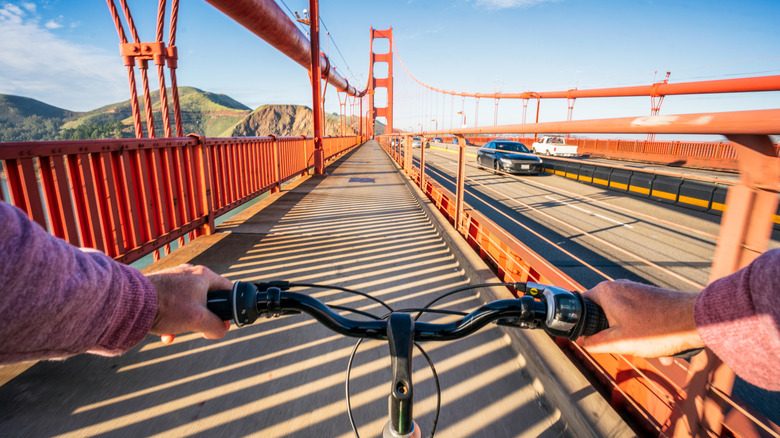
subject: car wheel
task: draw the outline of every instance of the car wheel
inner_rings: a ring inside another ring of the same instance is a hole
[[[493,163],[494,174],[498,174],[501,170],[498,160],[496,160]]]
[[[483,167],[480,161],[478,156],[476,159],[476,161],[478,169],[483,169]]]

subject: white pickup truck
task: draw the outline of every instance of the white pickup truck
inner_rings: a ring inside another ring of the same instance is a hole
[[[532,151],[537,154],[541,154],[549,156],[576,156],[578,153],[578,147],[575,145],[567,145],[563,136],[544,136],[537,142],[533,143],[532,147]]]

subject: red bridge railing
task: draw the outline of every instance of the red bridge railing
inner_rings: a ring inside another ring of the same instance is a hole
[[[192,137],[188,138],[104,140],[12,143],[0,144],[1,181],[7,185],[8,196],[0,189],[0,199],[13,203],[51,233],[77,246],[96,248],[122,262],[129,263],[157,250],[178,239],[188,239],[213,232],[215,218],[265,192],[276,190],[283,183],[314,168],[314,142],[312,138],[295,137],[211,138]],[[331,160],[363,142],[360,137],[330,137],[323,140],[324,156]]]

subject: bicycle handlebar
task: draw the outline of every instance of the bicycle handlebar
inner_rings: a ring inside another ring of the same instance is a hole
[[[457,339],[470,335],[491,322],[496,321],[500,324],[525,328],[544,328],[548,333],[573,340],[583,335],[591,335],[609,327],[602,309],[591,301],[583,299],[581,295],[558,287],[531,283],[516,283],[517,289],[529,293],[521,298],[497,300],[483,305],[456,321],[442,324],[415,322],[413,338],[417,341],[445,341]],[[262,315],[269,317],[293,313],[305,312],[330,329],[345,336],[388,340],[387,322],[383,320],[356,320],[342,316],[317,299],[301,293],[282,291],[279,286],[285,287],[283,282],[275,282],[259,285],[266,290],[259,290],[256,284],[238,281],[232,289],[208,292],[208,308],[224,320],[233,320],[238,327],[255,322]]]
[[[551,335],[576,339],[582,335],[591,335],[609,326],[603,310],[593,302],[585,299],[580,294],[559,287],[532,283],[517,283],[507,284],[526,294],[516,299],[503,299],[487,303],[455,321],[441,324],[415,321],[408,311],[395,312],[382,302],[391,312],[382,318],[352,309],[347,309],[376,319],[372,320],[356,320],[341,315],[319,300],[304,294],[285,291],[293,286],[327,287],[356,293],[377,300],[364,293],[331,286],[305,285],[293,285],[286,282],[254,283],[234,282],[233,289],[208,292],[207,307],[225,321],[232,320],[240,327],[254,322],[261,316],[270,317],[305,312],[332,330],[345,336],[385,340],[389,343],[393,376],[389,401],[390,420],[383,430],[383,437],[420,437],[413,418],[412,347],[418,341],[448,341],[468,336],[493,321],[499,324],[524,328],[542,328]],[[438,389],[438,380],[433,364],[419,345],[417,345],[430,364]],[[452,293],[485,285],[462,288],[440,296],[442,298]],[[357,432],[348,403],[348,411],[356,437]],[[349,399],[349,366],[347,372],[347,402]],[[437,404],[436,418],[431,433],[433,437],[440,404]],[[435,300],[420,311],[428,311]]]

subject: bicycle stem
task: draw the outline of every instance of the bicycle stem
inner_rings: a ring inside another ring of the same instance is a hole
[[[391,432],[399,436],[407,436],[414,430],[413,411],[412,361],[414,338],[414,321],[409,313],[391,313],[387,320],[387,334],[390,353],[393,379],[392,379],[391,394],[389,398],[389,411]]]

